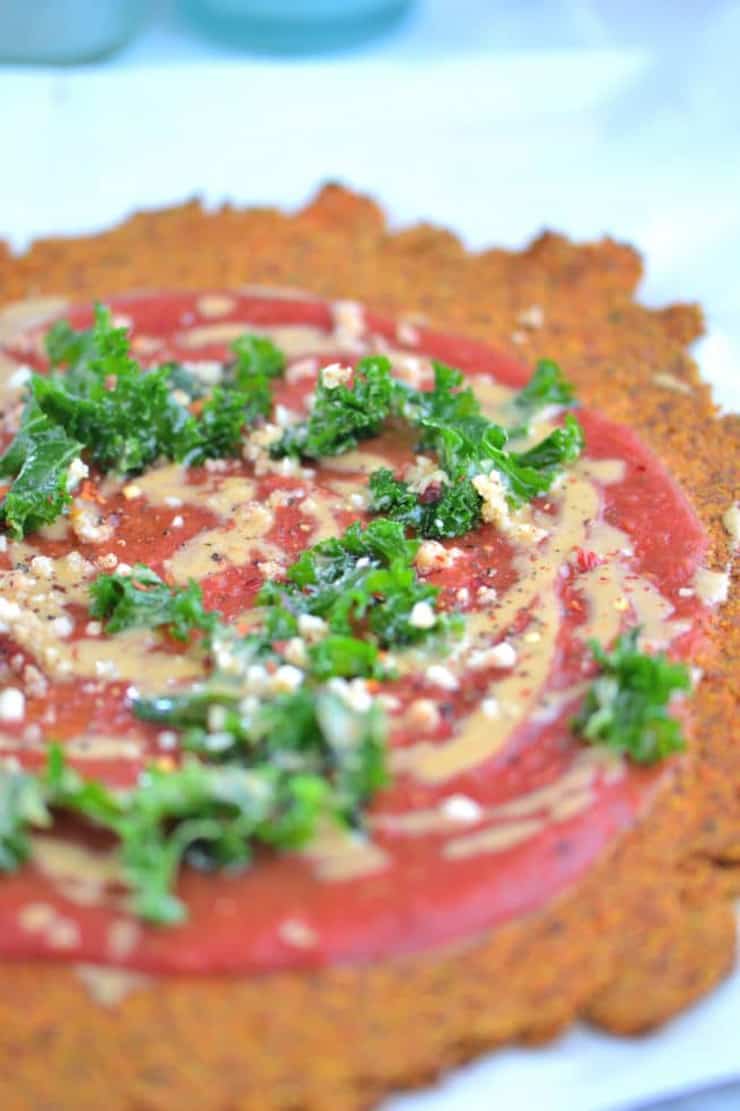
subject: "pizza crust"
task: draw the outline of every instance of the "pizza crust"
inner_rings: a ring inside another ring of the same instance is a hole
[[[715,645],[697,662],[705,676],[693,704],[692,756],[642,824],[593,869],[585,881],[549,908],[452,950],[378,964],[253,979],[168,979],[136,985],[114,1008],[94,1003],[77,970],[55,965],[6,965],[0,1004],[0,1098],[7,1109],[171,1107],[352,1110],[371,1106],[385,1091],[420,1083],[490,1047],[513,1040],[538,1043],[581,1015],[611,1031],[633,1034],[658,1024],[712,988],[732,966],[736,936],[732,901],[740,892],[740,747],[737,726],[738,605],[734,594],[717,616]],[[738,417],[719,417],[686,349],[702,330],[700,310],[684,304],[650,311],[633,300],[642,265],[634,250],[609,240],[581,247],[546,232],[522,252],[467,253],[452,234],[427,226],[390,233],[377,205],[337,186],[327,186],[307,208],[292,217],[270,210],[204,212],[197,202],[161,212],[139,214],[110,232],[84,239],[40,241],[19,259],[0,249],[0,288],[6,301],[59,293],[76,300],[147,288],[229,288],[252,284],[300,287],[320,296],[354,298],[406,319],[428,319],[441,328],[476,337],[529,363],[546,354],[557,357],[587,403],[634,427],[683,485],[712,536],[711,565],[723,570],[732,555],[722,519],[736,492]]]

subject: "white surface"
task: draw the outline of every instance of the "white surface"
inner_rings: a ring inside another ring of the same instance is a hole
[[[0,180],[0,232],[20,248],[35,235],[100,229],[134,208],[170,204],[199,193],[210,202],[301,204],[324,179],[338,179],[379,196],[398,225],[424,218],[454,227],[471,246],[521,245],[545,224],[582,240],[609,233],[639,245],[648,260],[642,295],[650,304],[699,299],[707,311],[710,333],[697,352],[724,405],[740,407],[740,88],[737,59],[740,42],[740,3],[643,5],[636,0],[501,4],[486,0],[431,0],[394,36],[344,59],[307,63],[242,62],[233,54],[202,43],[170,15],[109,65],[84,73],[0,72],[0,137],[5,163]],[[389,1101],[388,1111],[489,1111],[491,1107],[565,1111],[620,1111],[637,1100],[740,1073],[740,975],[658,1035],[622,1042],[578,1029],[549,1049],[505,1051],[468,1068],[430,1092]]]

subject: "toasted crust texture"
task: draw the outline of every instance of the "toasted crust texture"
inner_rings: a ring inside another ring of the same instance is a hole
[[[712,988],[733,965],[735,930],[732,901],[740,892],[740,743],[737,708],[738,604],[733,592],[716,619],[714,646],[697,662],[705,675],[694,701],[691,756],[640,827],[624,838],[579,886],[541,912],[456,948],[401,961],[250,979],[165,979],[132,989],[114,1008],[93,1003],[77,972],[61,965],[5,965],[0,993],[0,1103],[6,1111],[176,1108],[341,1111],[369,1107],[388,1090],[422,1083],[483,1050],[512,1040],[539,1043],[581,1016],[613,1032],[634,1033],[653,1028]],[[298,287],[328,297],[356,298],[388,313],[424,318],[447,330],[479,338],[529,363],[546,354],[559,358],[587,403],[636,428],[685,489],[712,536],[710,566],[724,568],[732,556],[721,518],[737,495],[738,417],[719,417],[686,349],[702,330],[700,310],[690,304],[649,311],[633,300],[642,265],[633,249],[609,240],[580,247],[547,232],[521,252],[494,250],[469,255],[451,233],[424,225],[392,233],[374,202],[336,186],[326,186],[309,206],[292,217],[273,210],[205,212],[197,202],[160,212],[138,214],[116,229],[89,238],[41,240],[19,259],[0,246],[0,295],[3,302],[57,292],[79,300],[139,289],[183,288],[224,289],[251,283]]]

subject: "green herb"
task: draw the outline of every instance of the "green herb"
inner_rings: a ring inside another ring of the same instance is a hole
[[[491,423],[482,413],[480,404],[471,387],[462,388],[465,379],[461,371],[439,361],[433,361],[434,385],[430,391],[420,391],[396,381],[394,396],[394,411],[413,426],[419,428],[422,434],[418,450],[439,450],[438,430],[442,428],[453,430],[473,443],[491,427]]]
[[[588,742],[605,745],[627,755],[637,763],[652,764],[685,747],[680,723],[667,712],[673,692],[690,690],[689,674],[685,665],[670,660],[663,654],[649,656],[637,648],[639,628],[634,628],[617,639],[611,652],[606,652],[595,640],[589,643],[601,673],[591,684],[579,714],[573,721],[573,729]]]
[[[492,423],[472,436],[461,423],[457,427],[425,421],[423,426],[427,442],[431,441],[449,481],[442,486],[437,499],[422,498],[385,468],[373,473],[369,480],[372,511],[389,515],[422,536],[440,539],[459,536],[480,525],[482,501],[471,481],[477,475],[498,472],[504,480],[508,502],[514,509],[546,492],[563,466],[577,458],[584,446],[583,429],[571,415],[567,415],[564,426],[555,430],[539,444],[524,453],[511,452],[503,446],[507,441],[505,430]]]
[[[394,477],[393,472],[386,468],[382,468],[370,474],[369,481],[372,511],[391,517],[419,536],[440,540],[460,536],[479,526],[481,522],[481,499],[471,482],[465,478],[444,484],[438,497],[424,501],[409,488],[408,484]]]
[[[79,456],[82,445],[52,423],[33,401],[26,405],[19,432],[8,449],[0,458],[0,478],[12,478],[13,482],[0,507],[0,516],[13,536],[20,539],[28,532],[56,519],[71,499],[68,489],[68,473],[71,462]]]
[[[309,419],[290,428],[271,449],[272,456],[299,455],[313,459],[341,454],[357,446],[359,441],[378,434],[391,411],[393,387],[390,361],[381,355],[361,359],[355,368],[351,385],[339,384],[333,387],[325,384],[324,377],[320,376],[314,404]]]
[[[167,372],[168,382],[171,389],[184,394],[190,402],[204,398],[208,392],[206,385],[198,376],[181,364],[175,363],[163,364]]]
[[[18,769],[3,767],[0,771],[0,872],[13,871],[28,859],[31,853],[31,847],[28,835],[29,828],[46,827],[52,823],[42,786],[37,778]]]
[[[185,588],[171,589],[154,571],[142,564],[136,564],[128,575],[113,574],[100,575],[90,586],[91,599],[90,613],[93,618],[104,620],[106,633],[115,633],[134,627],[153,627],[166,625],[174,638],[184,642],[195,630],[210,634],[218,620],[217,614],[204,611],[201,586],[191,580]]]
[[[238,453],[244,426],[269,414],[272,406],[271,380],[283,374],[285,363],[284,354],[268,339],[250,334],[238,338],[231,347],[236,358],[224,368],[222,383],[216,386],[202,408],[198,423],[198,442],[189,449],[185,461],[191,465],[209,458],[224,458]]]
[[[224,368],[223,381],[206,398],[199,382],[184,368],[171,363],[146,371],[131,357],[127,329],[114,327],[109,310],[97,304],[93,327],[76,333],[65,320],[52,326],[44,341],[53,372],[47,376],[32,374],[29,381],[29,398],[20,431],[0,461],[0,477],[15,479],[0,509],[0,513],[9,527],[19,538],[39,525],[53,521],[70,501],[66,486],[68,464],[83,451],[87,460],[106,472],[137,473],[161,457],[192,464],[239,453],[244,425],[268,413],[272,404],[270,381],[283,372],[284,356],[269,340],[247,334],[233,344],[234,359]],[[178,391],[203,404],[197,417],[176,396]]]
[[[5,769],[0,772],[0,870],[13,871],[29,856],[28,829],[50,825],[50,810],[72,814],[114,835],[119,842],[117,851],[123,878],[131,892],[134,912],[158,924],[174,924],[186,918],[186,908],[172,891],[183,860],[195,868],[239,870],[250,864],[253,846],[262,844],[281,849],[297,848],[309,839],[321,814],[341,814],[352,790],[358,800],[363,789],[372,790],[378,776],[372,760],[359,753],[355,767],[348,763],[339,773],[332,767],[334,740],[316,728],[313,735],[293,733],[293,740],[312,748],[307,756],[300,752],[293,768],[280,768],[254,756],[251,763],[211,766],[191,756],[171,772],[151,766],[143,773],[136,788],[115,792],[99,781],[84,778],[66,764],[61,747],[51,746],[45,770],[38,776]],[[360,735],[359,746],[373,744],[373,725]],[[323,706],[320,713],[331,716],[332,710]],[[368,765],[363,778],[363,759]]]
[[[332,632],[345,636],[364,630],[371,632],[381,647],[399,646],[419,642],[433,633],[443,634],[459,630],[459,619],[454,615],[436,614],[433,626],[429,628],[411,623],[412,610],[417,603],[435,603],[440,589],[418,580],[412,565],[419,542],[406,540],[402,524],[381,518],[371,522],[364,530],[357,521],[349,527],[342,537],[323,541],[304,552],[287,573],[287,582],[266,584],[258,597],[260,604],[281,607],[293,615],[307,614],[324,618]]]
[[[198,438],[196,423],[191,414],[172,397],[169,367],[160,367],[145,373],[131,356],[126,328],[114,328],[109,310],[98,304],[92,329],[79,334],[64,332],[66,339],[63,345],[54,329],[47,339],[47,354],[61,358],[67,368],[64,373],[54,372],[48,376],[32,375],[29,386],[36,404],[54,423],[83,444],[90,460],[104,470],[125,474],[139,471],[162,455],[175,459],[182,459]]]
[[[575,391],[573,385],[567,380],[558,364],[554,360],[540,359],[537,364],[533,375],[528,384],[519,392],[514,401],[516,407],[529,415],[539,409],[550,405],[567,406],[572,405],[575,399]]]

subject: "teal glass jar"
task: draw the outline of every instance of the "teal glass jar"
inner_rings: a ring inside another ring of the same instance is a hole
[[[412,0],[182,0],[182,9],[197,27],[231,45],[261,52],[298,54],[326,52],[356,45],[395,26],[412,6]]]
[[[0,62],[24,64],[74,64],[94,61],[108,56],[127,43],[139,29],[149,8],[149,0],[67,0],[0,0]]]

